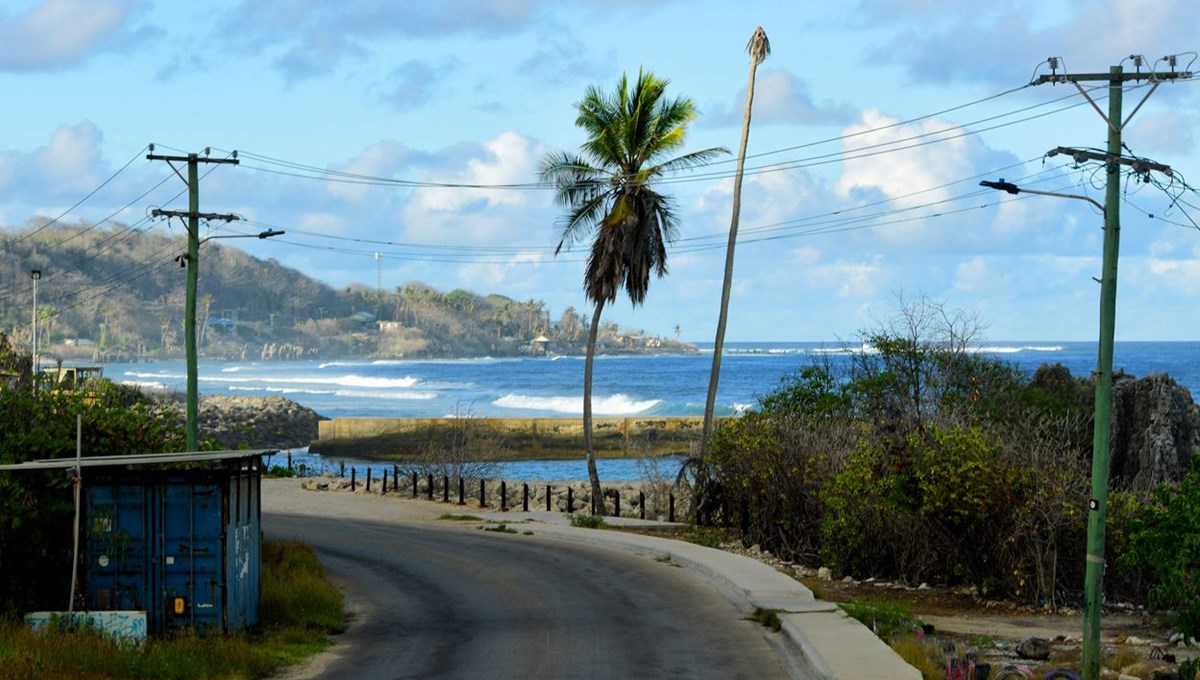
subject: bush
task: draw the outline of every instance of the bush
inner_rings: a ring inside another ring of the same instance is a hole
[[[924,300],[900,313],[886,329],[862,335],[862,343],[834,361],[828,353],[794,375],[783,378],[777,390],[760,398],[757,408],[719,428],[709,442],[697,477],[698,522],[740,528],[744,545],[757,544],[781,558],[820,563],[839,572],[895,578],[908,582],[968,583],[986,594],[1002,594],[1053,606],[1082,580],[1084,560],[1069,558],[1084,553],[1091,420],[1085,382],[1048,367],[1028,383],[1017,368],[971,351],[972,321]],[[1140,501],[1114,492],[1109,526],[1116,549],[1126,545],[1128,520]],[[1133,569],[1109,580],[1123,590],[1136,585],[1140,576]]]
[[[1153,605],[1173,610],[1173,620],[1185,636],[1200,637],[1200,453],[1192,460],[1192,471],[1177,485],[1162,485],[1154,491],[1153,502],[1146,507],[1140,519],[1135,522],[1131,539],[1131,551],[1126,558],[1126,564],[1149,567],[1156,576],[1156,582],[1149,588],[1149,600]]]

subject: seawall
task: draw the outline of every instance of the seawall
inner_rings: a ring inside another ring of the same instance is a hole
[[[354,417],[320,421],[318,439],[310,443],[310,451],[327,456],[384,460],[412,460],[434,453],[482,454],[499,459],[567,459],[582,456],[584,452],[582,418],[376,418]],[[688,453],[701,436],[703,424],[702,417],[647,417],[613,418],[593,418],[593,445],[598,457],[624,457]]]

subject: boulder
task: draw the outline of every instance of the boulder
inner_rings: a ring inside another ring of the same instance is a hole
[[[1110,470],[1114,487],[1145,492],[1163,483],[1180,480],[1189,469],[1192,455],[1200,449],[1200,410],[1189,391],[1165,374],[1153,374],[1140,379],[1118,370],[1114,375]]]
[[[1045,660],[1049,658],[1051,651],[1049,640],[1037,637],[1029,637],[1020,641],[1016,647],[1016,651],[1019,657],[1023,659],[1038,660]]]

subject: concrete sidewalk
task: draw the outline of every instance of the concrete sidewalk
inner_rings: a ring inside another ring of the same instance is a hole
[[[777,610],[782,623],[782,632],[796,647],[809,671],[826,680],[920,680],[921,674],[864,626],[841,611],[836,605],[815,599],[811,591],[794,579],[757,560],[723,551],[686,542],[626,532],[572,527],[568,514],[549,512],[473,512],[486,521],[525,526],[538,535],[576,543],[619,549],[680,565],[700,574],[719,585],[743,612],[752,613],[756,608]],[[609,526],[662,526],[666,523],[626,518],[609,518],[604,521]]]

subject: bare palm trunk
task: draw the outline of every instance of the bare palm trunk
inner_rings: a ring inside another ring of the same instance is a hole
[[[770,46],[763,28],[758,27],[747,46],[750,57],[749,80],[744,112],[744,121],[734,182],[731,225],[729,232],[720,310],[713,352],[713,360],[705,407],[701,448],[701,457],[706,452],[708,441],[711,434],[727,322],[733,272],[734,257],[740,213],[743,171],[749,132],[757,66],[770,54]]]
[[[583,407],[583,430],[588,472],[591,485],[591,491],[597,513],[602,516],[607,514],[597,469],[593,444],[592,429],[592,401],[593,363],[601,315],[604,304],[604,300],[596,301],[594,313],[589,333],[585,359]]]

